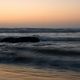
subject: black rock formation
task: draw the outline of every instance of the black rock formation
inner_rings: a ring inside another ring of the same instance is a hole
[[[9,37],[2,39],[0,42],[4,42],[13,43],[26,42],[39,42],[41,40],[37,37],[22,37],[16,38],[12,37]]]

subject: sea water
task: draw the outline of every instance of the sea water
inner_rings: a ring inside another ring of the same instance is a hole
[[[41,68],[46,69],[44,68],[49,69],[62,69],[67,70],[80,71],[80,29],[53,29],[45,28],[47,29],[37,28],[17,28],[11,29],[7,28],[9,29],[0,29],[0,40],[1,40],[8,37],[15,37],[13,38],[20,37],[24,37],[31,36],[29,37],[33,36],[38,37],[40,40],[40,42],[35,43],[27,42],[19,43],[21,42],[17,43],[14,43],[0,42],[0,63],[7,64],[23,65],[33,67]]]

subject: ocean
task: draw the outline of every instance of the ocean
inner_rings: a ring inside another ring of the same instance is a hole
[[[3,64],[12,64],[22,66],[28,66],[37,68],[42,69],[53,69],[64,70],[68,70],[73,71],[80,72],[80,29],[76,29],[75,27],[75,29],[71,28],[64,29],[60,28],[62,29],[45,28],[1,28],[0,31],[0,41],[5,38],[10,37],[16,38],[19,37],[17,38],[24,37],[34,37],[32,36],[39,38],[40,40],[40,42],[35,42],[37,43],[31,42],[22,42],[14,43],[4,42],[0,42],[0,63]]]

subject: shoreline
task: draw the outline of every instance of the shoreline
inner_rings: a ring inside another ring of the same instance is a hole
[[[57,70],[52,71],[40,69],[36,69],[28,67],[16,66],[14,65],[0,64],[0,80],[36,80],[34,79],[39,80],[80,80],[80,73],[79,72],[67,71],[59,72],[61,71],[55,71]]]

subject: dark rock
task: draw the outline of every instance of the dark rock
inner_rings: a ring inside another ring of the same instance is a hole
[[[7,42],[12,43],[25,42],[39,42],[41,40],[37,37],[22,37],[16,38],[12,37],[9,37],[2,39],[0,42]]]

